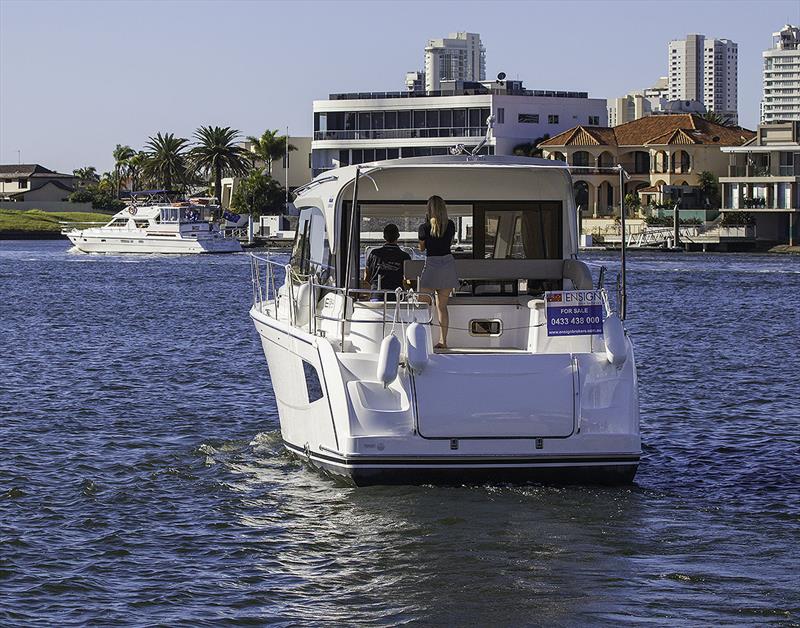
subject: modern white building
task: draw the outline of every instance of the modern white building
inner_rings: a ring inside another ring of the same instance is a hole
[[[800,28],[787,24],[782,30],[773,34],[773,47],[763,52],[763,98],[761,104],[761,122],[800,120]]]
[[[698,101],[704,104],[707,110],[715,112],[726,117],[734,124],[738,124],[738,46],[735,42],[725,39],[712,39],[700,34],[690,34],[684,39],[671,41],[668,46],[669,90],[669,100]]]
[[[487,133],[486,119],[491,115],[495,117],[492,136],[482,152],[486,154],[510,155],[519,144],[539,142],[546,136],[551,137],[577,125],[607,126],[606,99],[588,98],[587,92],[563,92],[523,89],[521,81],[466,83],[449,81],[441,84],[445,90],[432,94],[408,92],[391,92],[332,94],[328,100],[314,101],[314,139],[312,143],[312,174],[316,175],[330,168],[392,158],[436,155],[445,155],[458,144],[473,149]]]
[[[425,47],[425,92],[433,92],[441,89],[441,81],[482,81],[486,79],[485,62],[485,49],[481,42],[479,34],[463,32],[451,33],[447,38],[431,39]]]
[[[756,137],[740,146],[721,147],[721,151],[729,156],[728,176],[719,178],[722,189],[722,211],[726,213],[744,212],[751,217],[756,231],[755,236],[757,240],[773,243],[786,243],[792,245],[797,243],[800,212],[800,121],[768,122],[758,126]]]

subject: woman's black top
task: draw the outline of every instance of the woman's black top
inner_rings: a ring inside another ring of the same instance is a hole
[[[455,235],[456,226],[452,220],[448,220],[448,223],[443,235],[439,238],[432,235],[430,222],[425,223],[419,227],[418,235],[419,241],[424,241],[426,255],[430,257],[435,256],[443,256],[451,254],[451,245]]]

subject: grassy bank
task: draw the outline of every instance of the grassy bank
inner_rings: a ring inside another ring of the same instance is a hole
[[[63,225],[59,223],[68,223],[80,227],[87,222],[100,222],[107,223],[110,218],[110,214],[75,212],[46,212],[39,210],[29,210],[25,211],[5,209],[0,209],[0,239],[14,239],[21,238],[32,239],[60,238]]]

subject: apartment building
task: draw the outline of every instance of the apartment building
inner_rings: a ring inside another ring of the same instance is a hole
[[[690,34],[684,39],[671,41],[668,46],[669,92],[669,100],[698,101],[704,104],[707,110],[715,112],[726,117],[734,124],[738,124],[738,45],[731,40],[707,38],[700,34]]]
[[[763,52],[763,96],[761,104],[761,121],[765,123],[776,121],[793,120],[800,120],[800,28],[787,24],[782,30],[773,34],[773,47]]]
[[[441,81],[457,81],[478,82],[486,79],[485,60],[485,49],[480,39],[480,35],[475,33],[459,32],[450,34],[447,38],[431,39],[425,47],[425,65],[424,69],[425,91],[429,92],[438,91],[441,87]]]

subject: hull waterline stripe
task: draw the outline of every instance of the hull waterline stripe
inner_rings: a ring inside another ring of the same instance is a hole
[[[619,464],[638,465],[640,461],[640,455],[583,456],[539,457],[514,457],[490,456],[450,458],[399,457],[391,458],[347,458],[330,456],[313,452],[308,452],[304,449],[291,444],[283,440],[284,446],[291,451],[301,456],[345,467],[366,466],[486,466],[506,465],[517,466],[542,465],[558,465]]]

